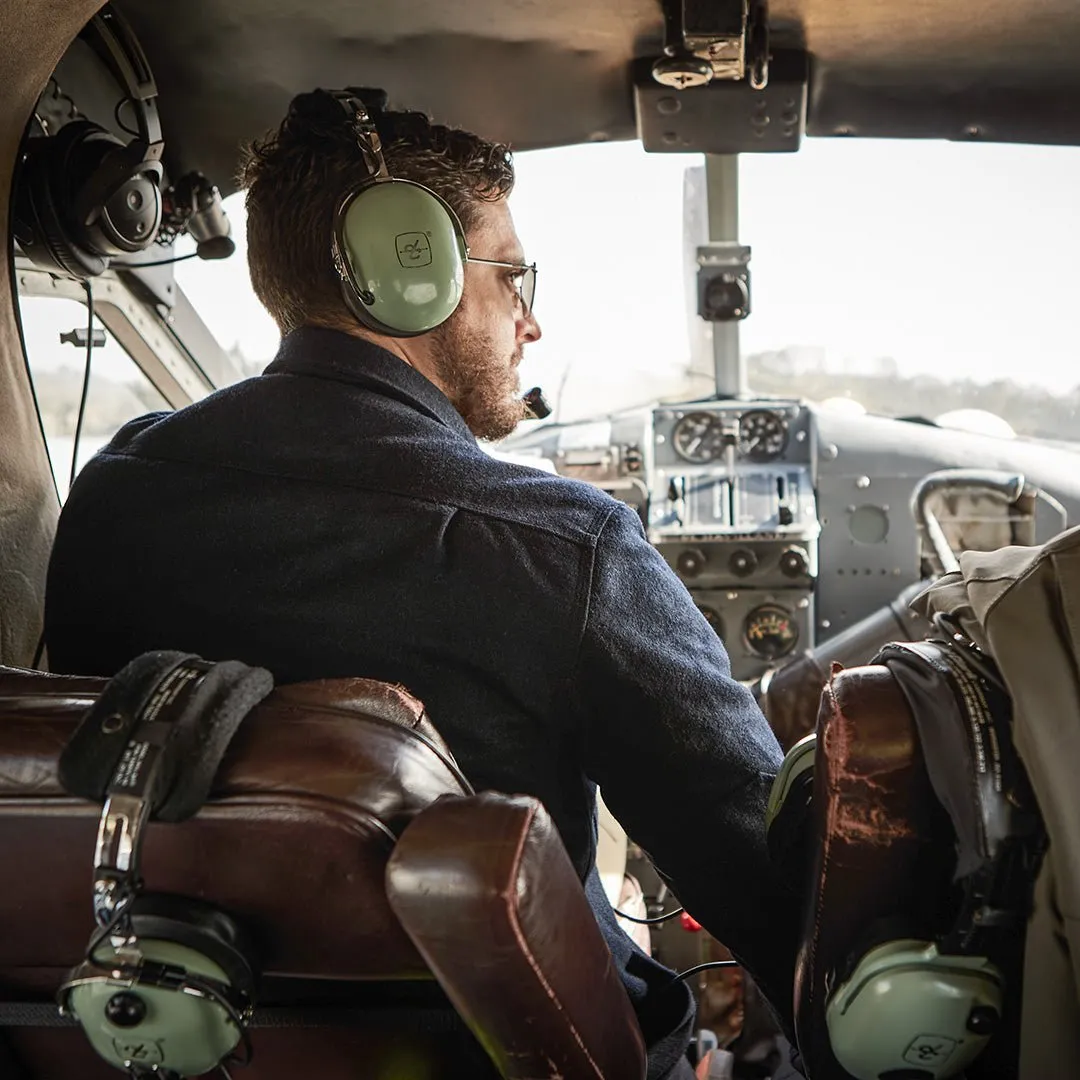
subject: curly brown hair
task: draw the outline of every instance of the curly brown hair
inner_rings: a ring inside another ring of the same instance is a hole
[[[337,100],[320,90],[296,96],[278,130],[246,147],[238,178],[241,187],[246,188],[248,263],[254,291],[284,334],[301,325],[355,326],[340,292],[340,280],[333,264],[331,242],[334,215],[346,193],[370,177],[349,122]],[[383,146],[384,158],[391,174],[429,186],[456,211],[467,233],[475,220],[477,205],[508,196],[515,182],[511,155],[506,145],[486,141],[468,132],[432,123],[426,115],[416,112],[385,112],[370,108]]]

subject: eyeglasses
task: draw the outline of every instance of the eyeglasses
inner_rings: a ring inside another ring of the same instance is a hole
[[[481,264],[507,268],[516,271],[516,288],[523,307],[523,313],[527,316],[532,312],[536,289],[536,264],[520,264],[477,258],[469,255],[467,261]]]

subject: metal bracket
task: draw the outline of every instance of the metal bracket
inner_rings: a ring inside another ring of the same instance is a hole
[[[677,90],[705,85],[714,79],[739,82],[747,78],[754,89],[763,89],[768,82],[768,27],[765,0],[668,0],[664,3],[665,25],[664,55],[652,63],[652,76],[658,84]]]
[[[751,255],[751,247],[731,242],[718,242],[697,247],[698,315],[709,322],[729,322],[746,318],[751,312],[749,262]]]
[[[95,314],[173,408],[179,408],[205,397],[215,387],[201,367],[177,341],[169,329],[168,319],[137,299],[130,289],[111,270],[93,280]],[[16,257],[16,281],[19,294],[29,296],[54,296],[85,302],[85,292],[81,284],[72,280],[58,278]]]
[[[767,75],[768,85],[763,90],[754,89],[751,80],[710,79],[687,88],[673,84],[661,85],[656,78],[656,64],[646,57],[634,63],[633,76],[638,132],[647,152],[697,152],[722,155],[764,152],[790,152],[798,150],[805,127],[809,63],[805,50],[779,47],[770,56]]]

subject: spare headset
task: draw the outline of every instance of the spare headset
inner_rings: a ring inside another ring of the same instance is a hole
[[[973,955],[944,947],[954,928],[966,922],[963,911],[948,935],[936,941],[926,939],[913,919],[896,916],[878,919],[861,934],[841,967],[829,976],[825,1015],[831,1049],[842,1068],[857,1080],[878,1080],[882,1077],[917,1080],[941,1080],[954,1076],[980,1053],[996,1029],[1003,1011],[1004,977],[997,967],[976,948]],[[807,843],[818,735],[813,732],[798,741],[786,755],[772,787],[766,811],[767,842],[773,863],[799,881],[805,880],[812,854]]]
[[[446,321],[460,304],[464,282],[464,265],[469,256],[464,230],[456,213],[442,197],[424,185],[391,176],[384,161],[380,137],[368,108],[355,94],[347,90],[330,92],[343,109],[370,174],[368,179],[345,196],[335,214],[332,243],[333,261],[341,280],[343,298],[351,313],[368,329],[397,337],[412,337],[429,331]]]
[[[880,1076],[944,1080],[957,1075],[978,1056],[1002,1022],[1006,978],[991,958],[1006,936],[1021,933],[1030,907],[1032,886],[1044,848],[1045,834],[1035,800],[1011,738],[1011,700],[993,660],[952,627],[947,637],[887,645],[870,663],[887,665],[911,704],[935,794],[948,812],[959,839],[961,818],[949,809],[962,800],[970,805],[969,828],[964,834],[972,865],[958,866],[961,898],[946,930],[929,941],[918,927],[884,920],[868,929],[863,941],[836,976],[825,1012],[830,1041],[839,1064],[858,1080],[879,1080]],[[949,723],[942,720],[944,709],[951,709]]]
[[[986,956],[943,953],[936,942],[926,941],[912,926],[874,927],[870,930],[879,943],[867,951],[855,950],[845,972],[839,973],[844,982],[830,995],[826,1009],[826,1023],[833,1052],[844,1069],[858,1080],[878,1080],[882,1076],[923,1080],[944,1080],[957,1075],[979,1055],[1000,1025],[1004,1004],[1005,981],[1000,969]]]
[[[160,223],[163,143],[157,108],[157,90],[148,62],[130,27],[116,11],[108,7],[92,18],[81,34],[124,86],[138,125],[138,135],[128,144],[89,119],[75,119],[62,126],[57,134],[24,139],[24,152],[14,206],[14,232],[21,248],[35,264],[52,273],[85,281],[107,270],[111,257],[142,251],[153,242]]]
[[[204,902],[179,896],[143,893],[139,869],[141,845],[150,814],[165,820],[182,820],[200,807],[217,764],[240,720],[273,685],[269,673],[234,662],[215,664],[181,653],[149,653],[132,662],[112,682],[83,721],[61,756],[60,775],[68,791],[97,797],[103,784],[105,800],[96,841],[93,900],[96,929],[82,963],[69,974],[58,995],[62,1014],[75,1016],[99,1056],[134,1077],[172,1078],[199,1076],[222,1065],[243,1041],[246,1061],[252,1055],[247,1029],[253,1007],[255,980],[251,946],[239,926],[227,915]]]

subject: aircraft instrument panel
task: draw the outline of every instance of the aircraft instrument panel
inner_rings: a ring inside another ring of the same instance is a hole
[[[752,679],[799,649],[813,645],[813,586],[817,575],[819,523],[815,496],[809,411],[796,402],[717,401],[654,409],[651,416],[651,450],[647,481],[651,494],[647,525],[649,539],[685,583],[698,607],[724,640],[737,678]]]

